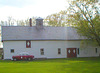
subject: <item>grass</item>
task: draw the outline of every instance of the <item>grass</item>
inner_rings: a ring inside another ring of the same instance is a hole
[[[25,61],[6,61],[0,60],[0,73],[100,73],[100,59],[99,57],[97,58],[73,58],[59,59],[55,59],[41,60]]]

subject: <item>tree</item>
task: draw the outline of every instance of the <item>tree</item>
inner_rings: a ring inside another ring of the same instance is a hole
[[[15,21],[15,19],[10,16],[8,18],[8,24],[7,22],[8,26],[13,26]]]
[[[1,26],[14,26],[15,22],[15,19],[10,16],[6,18],[9,18],[5,21],[1,20],[0,23]]]
[[[1,21],[0,26],[5,25],[4,21]]]
[[[68,25],[66,21],[67,17],[67,11],[61,11],[58,13],[52,14],[48,16],[47,16],[45,20],[49,27],[50,26],[63,26],[63,27]]]
[[[29,18],[28,18],[24,20],[19,20],[12,18],[14,17],[9,16],[7,20],[5,21],[1,20],[0,23],[1,26],[29,26]],[[33,26],[37,23],[35,21],[36,17],[32,17],[32,24]]]
[[[16,20],[17,26],[25,26],[26,25],[24,20]]]
[[[16,20],[17,26],[29,26],[29,18],[28,18],[24,20]],[[36,17],[32,17],[32,26],[33,26],[37,23],[35,21]]]
[[[67,23],[68,22],[77,29],[77,31],[80,35],[84,36],[90,40],[95,43],[99,46],[100,46],[100,8],[99,1],[97,0],[71,0],[69,9],[68,9],[70,14],[69,17],[69,19],[67,19]]]

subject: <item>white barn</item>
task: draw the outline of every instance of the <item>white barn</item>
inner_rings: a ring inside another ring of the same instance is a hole
[[[4,55],[4,59],[12,59],[12,56],[17,55],[22,52],[28,52],[30,54],[35,56],[35,58],[62,58],[79,57],[92,57],[99,56],[100,52],[100,51],[97,47],[93,47],[90,45],[86,45],[85,48],[82,48],[81,45],[81,40],[84,40],[85,38],[78,35],[76,31],[76,29],[69,27],[51,27],[43,26],[43,19],[39,18],[37,19],[36,20],[36,26],[32,26],[31,23],[31,19],[30,22],[30,26],[2,26],[2,37],[3,45]]]

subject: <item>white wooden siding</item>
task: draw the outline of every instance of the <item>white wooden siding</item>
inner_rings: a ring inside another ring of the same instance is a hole
[[[80,45],[80,41],[31,41],[31,48],[26,48],[26,41],[5,41],[3,42],[4,50],[4,59],[12,59],[13,54],[14,55],[17,55],[22,52],[28,52],[30,54],[35,56],[35,58],[67,58],[67,52],[66,48],[79,48],[80,50],[79,55],[76,56],[78,57],[88,57],[99,56],[100,51],[98,48],[98,53],[95,52],[95,47],[90,47],[92,46],[85,47],[85,49],[81,48]],[[41,55],[40,50],[42,48],[44,48],[44,55]],[[59,56],[58,53],[58,48],[61,48],[61,53]],[[11,54],[10,49],[14,49],[14,53],[12,53]]]

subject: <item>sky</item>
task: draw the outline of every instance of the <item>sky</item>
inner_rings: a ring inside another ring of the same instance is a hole
[[[0,20],[7,20],[7,19],[9,16],[14,18],[15,19],[19,20],[22,19],[26,19],[32,17],[32,16],[45,18],[47,16],[54,13],[60,12],[62,10],[67,10],[65,9],[69,6],[68,5],[66,0],[0,0]]]

